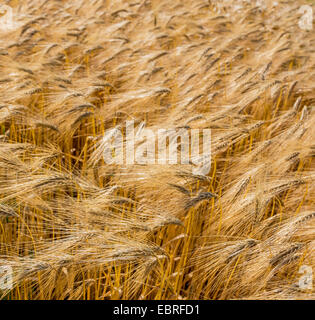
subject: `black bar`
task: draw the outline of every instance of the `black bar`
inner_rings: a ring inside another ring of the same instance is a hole
[[[11,317],[19,313],[24,316],[29,314],[31,318],[41,315],[41,319],[47,315],[52,318],[57,320],[61,316],[71,316],[72,319],[77,316],[87,315],[91,318],[97,317],[103,319],[183,319],[224,319],[230,316],[246,318],[256,318],[258,314],[261,317],[269,317],[275,311],[271,310],[278,306],[280,312],[303,310],[303,314],[312,314],[311,307],[314,311],[314,301],[251,301],[245,300],[239,301],[235,300],[229,301],[198,301],[194,300],[178,301],[124,301],[119,301],[0,301],[0,309],[2,314],[9,314]],[[42,311],[38,311],[42,308]]]

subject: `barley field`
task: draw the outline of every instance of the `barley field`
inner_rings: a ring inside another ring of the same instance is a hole
[[[301,287],[302,270],[315,270],[315,38],[314,30],[303,29],[301,6],[306,5],[315,12],[315,1],[299,0],[291,1],[121,0],[62,1],[52,0],[1,1],[12,9],[12,27],[0,23],[0,266],[13,270],[12,287],[0,291],[1,300],[63,299],[104,300],[109,299],[161,300],[230,299],[315,299],[313,286]],[[103,157],[103,138],[107,130],[116,127],[126,130],[125,123],[131,120],[151,128],[211,129],[211,171],[205,176],[193,174],[190,165],[125,165],[105,164]]]

